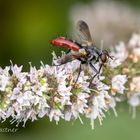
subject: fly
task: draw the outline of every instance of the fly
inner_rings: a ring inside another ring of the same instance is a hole
[[[98,75],[99,75],[103,66],[108,60],[108,58],[112,58],[109,54],[107,50],[102,50],[97,48],[93,43],[93,41],[90,33],[89,28],[86,22],[82,20],[80,20],[79,22],[78,20],[76,27],[78,35],[81,40],[81,43],[79,43],[75,41],[68,39],[64,37],[59,37],[52,40],[51,43],[52,45],[57,46],[65,47],[69,49],[68,53],[59,59],[59,63],[60,65],[65,64],[72,61],[76,59],[80,61],[81,62],[79,68],[78,75],[74,85],[75,85],[79,78],[82,66],[82,64],[87,64],[95,71],[95,75],[93,75],[90,81],[89,86],[90,87],[91,87],[93,79]],[[99,69],[96,69],[94,65],[97,61],[100,64]],[[94,61],[94,64],[93,63]]]

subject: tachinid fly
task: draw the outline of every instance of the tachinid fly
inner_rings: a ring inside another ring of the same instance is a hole
[[[79,43],[75,41],[68,39],[64,37],[59,37],[52,40],[51,43],[52,45],[57,46],[65,47],[69,49],[68,53],[62,58],[60,58],[59,63],[60,65],[65,64],[74,60],[77,59],[81,62],[79,68],[79,70],[77,78],[75,82],[76,83],[79,77],[81,70],[81,65],[83,64],[87,64],[95,71],[95,75],[92,76],[89,86],[90,87],[94,78],[99,74],[100,74],[101,69],[106,62],[107,62],[108,58],[113,58],[109,55],[108,51],[99,49],[97,48],[96,47],[93,43],[89,29],[89,28],[86,22],[82,20],[81,20],[77,22],[77,28],[79,38],[81,39],[81,43]],[[96,69],[94,65],[94,64],[98,62],[100,63],[99,69]]]

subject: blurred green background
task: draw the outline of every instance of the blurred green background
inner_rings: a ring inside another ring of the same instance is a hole
[[[10,64],[10,60],[19,65],[24,65],[24,70],[27,71],[29,70],[29,66],[28,62],[32,62],[32,64],[39,68],[41,59],[45,63],[51,64],[51,53],[54,49],[58,54],[63,49],[57,48],[53,48],[50,44],[50,40],[58,36],[69,36],[69,28],[71,25],[69,17],[69,11],[71,7],[79,2],[88,3],[92,0],[63,0],[59,1],[55,0],[6,0],[0,0],[0,53],[0,63],[2,67]],[[100,126],[98,121],[95,122],[95,130],[91,130],[90,126],[89,121],[83,117],[84,125],[81,125],[79,120],[72,122],[68,122],[60,121],[59,125],[56,125],[55,122],[49,122],[49,119],[47,117],[34,122],[27,122],[26,126],[25,128],[19,127],[18,133],[0,133],[0,139],[5,140],[15,140],[19,139],[23,140],[27,139],[34,140],[42,139],[51,140],[79,140],[91,139],[98,140],[102,139],[107,140],[116,140],[120,139],[135,140],[140,140],[140,113],[137,113],[137,118],[134,120],[132,120],[131,116],[128,112],[128,106],[123,105],[118,105],[117,111],[119,115],[117,119],[111,111],[109,116],[108,112],[102,126]],[[131,1],[124,0],[123,3],[127,3],[135,7],[140,8],[140,0],[135,0]],[[9,128],[15,127],[15,125],[10,125],[9,120],[8,120],[0,125],[0,128],[8,127]]]

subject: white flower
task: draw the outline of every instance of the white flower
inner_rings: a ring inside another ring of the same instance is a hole
[[[58,60],[59,59],[54,51],[52,53],[53,58],[52,56],[52,64],[57,65],[59,65]]]
[[[117,93],[115,92],[122,94],[124,93],[125,87],[126,86],[124,86],[127,81],[127,76],[125,75],[117,75],[113,77],[112,80],[112,92],[114,92]],[[115,93],[113,93],[113,94],[114,94]]]
[[[47,102],[45,97],[39,97],[38,104],[38,111],[37,112],[39,117],[41,118],[45,115],[49,115],[48,114],[50,107]]]
[[[51,109],[48,116],[49,116],[51,122],[53,119],[56,121],[57,124],[61,117],[63,118],[63,116],[62,112],[58,109]]]
[[[6,86],[7,86],[11,83],[10,80],[10,74],[9,73],[10,67],[6,67],[5,69],[0,68],[0,91],[5,91],[6,90]]]
[[[48,85],[47,84],[43,85],[40,83],[37,84],[31,87],[32,91],[36,93],[37,95],[42,96],[43,94],[43,92],[47,92],[48,88]]]
[[[76,109],[79,113],[83,113],[85,109],[86,107],[87,109],[87,98],[90,96],[86,93],[79,93],[77,96],[77,101],[78,102],[74,103],[74,109]]]
[[[30,81],[33,83],[36,83],[38,80],[38,75],[37,71],[35,67],[30,66],[30,71],[28,75],[30,77]]]
[[[136,107],[140,105],[140,93],[133,93],[133,95],[129,98],[128,102],[131,106]]]
[[[22,69],[23,66],[17,67],[19,66],[15,65],[13,66],[12,64],[11,68],[13,75],[17,77],[17,78],[20,77]]]
[[[137,77],[133,77],[132,80],[130,84],[130,90],[133,91],[140,92],[140,76],[135,76]]]
[[[1,119],[6,120],[6,112],[4,110],[0,109],[0,121]]]
[[[71,118],[75,118],[75,119],[79,118],[79,113],[82,113],[80,114],[84,113],[85,109],[85,108],[89,107],[87,105],[87,98],[90,96],[86,93],[80,93],[75,97],[76,99],[77,100],[73,102],[71,106],[70,113],[71,111],[71,114],[66,111],[68,113],[67,116],[69,113],[69,118],[71,115]]]
[[[84,91],[89,92],[90,92],[89,83],[88,81],[89,77],[85,75],[84,71],[81,71],[80,75],[77,82],[79,85],[79,87],[83,89]],[[77,79],[77,74],[76,77]]]
[[[109,60],[108,63],[109,66],[113,68],[114,68],[122,64],[120,60],[114,57],[114,58]]]
[[[72,95],[71,91],[71,87],[67,87],[63,85],[64,86],[60,85],[59,84],[58,91],[60,96],[61,94],[60,101],[62,106],[67,105],[71,105],[70,96]]]
[[[70,121],[72,118],[72,112],[70,111],[65,111],[64,114],[64,118],[66,121]]]
[[[91,126],[93,130],[94,128],[94,120],[98,117],[100,123],[102,126],[102,121],[105,116],[104,111],[107,111],[108,109],[108,102],[107,104],[106,100],[109,100],[110,96],[109,96],[107,91],[102,91],[98,94],[100,95],[91,96],[89,108],[85,113],[86,113],[86,117],[89,118],[90,118],[91,122]]]
[[[110,98],[109,99],[109,105],[111,108],[115,108],[116,106],[116,102],[114,98],[112,97]]]
[[[10,118],[9,117],[14,115],[15,111],[14,113],[14,108],[9,106],[7,109],[6,114],[6,118]]]
[[[27,91],[23,94],[21,94],[16,98],[18,99],[16,99],[18,103],[22,106],[30,106],[31,104],[31,100],[33,100],[34,96],[33,96],[31,91]]]
[[[134,51],[132,53],[138,57],[140,58],[140,48],[135,48],[131,51]]]
[[[113,56],[113,59],[109,59],[108,64],[110,67],[114,68],[122,64],[122,62],[124,62],[128,56],[128,52],[126,47],[124,43],[125,42],[120,42],[119,44],[115,46],[115,50],[110,53],[111,56]]]
[[[118,115],[115,108],[116,106],[116,99],[113,97],[108,98],[109,100],[109,107],[112,108],[113,111],[115,116],[117,117]]]
[[[132,118],[134,119],[136,116],[136,107],[140,106],[140,93],[138,92],[134,93],[130,96],[130,97],[128,101],[128,102],[130,106],[130,110],[132,113]]]
[[[129,41],[128,46],[129,44],[130,48],[133,48],[140,47],[140,34],[138,34],[134,33]]]
[[[96,86],[97,88],[97,90],[102,91],[111,89],[110,88],[110,87],[102,82],[100,82],[102,81],[98,82]]]

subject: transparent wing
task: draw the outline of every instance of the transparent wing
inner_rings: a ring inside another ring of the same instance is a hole
[[[78,35],[80,38],[82,42],[85,46],[91,46],[93,43],[92,38],[90,33],[89,28],[86,22],[82,20],[79,20],[77,23],[76,27]]]
[[[71,53],[69,53],[62,56],[62,57],[57,60],[57,63],[60,65],[62,65],[72,61],[76,59],[75,58]]]

